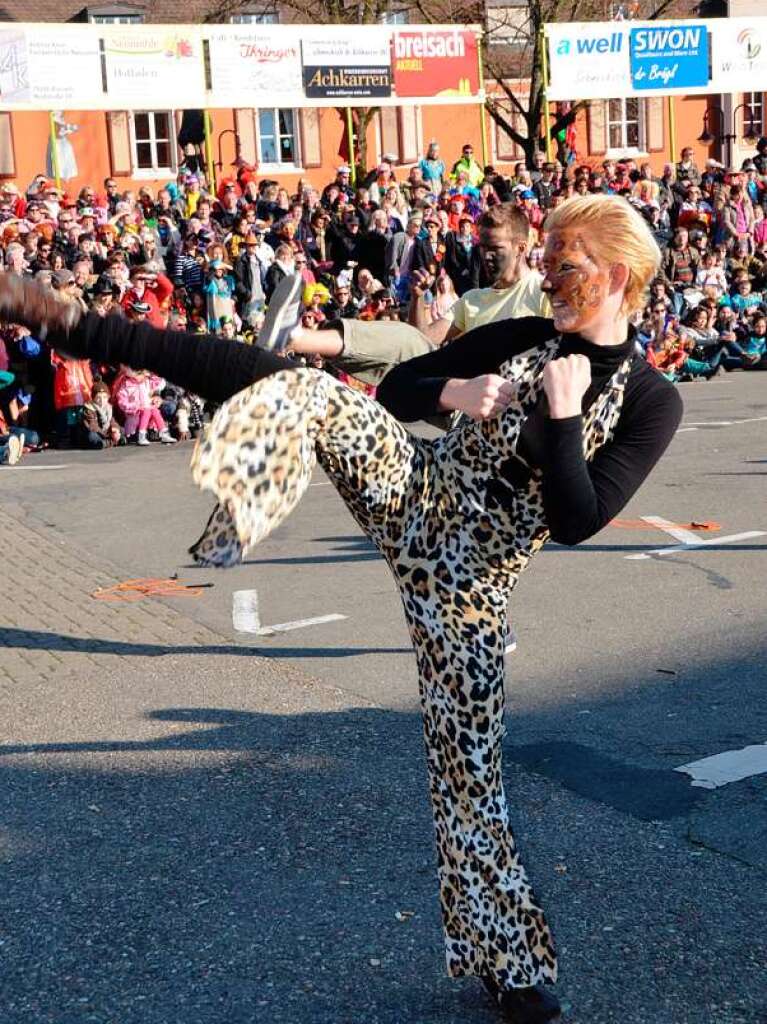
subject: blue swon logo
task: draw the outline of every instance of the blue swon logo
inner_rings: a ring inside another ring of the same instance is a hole
[[[652,28],[642,27],[630,29],[630,66],[632,87],[638,91],[665,90],[671,88],[688,88],[708,85],[710,80],[709,67],[709,36],[704,26],[688,26],[660,25]]]

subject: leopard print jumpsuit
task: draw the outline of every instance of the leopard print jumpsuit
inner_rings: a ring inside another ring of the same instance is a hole
[[[523,569],[548,538],[541,494],[541,472],[533,468],[526,488],[511,488],[502,504],[488,487],[502,461],[515,456],[521,425],[541,396],[543,367],[560,351],[558,338],[505,362],[498,373],[517,385],[516,397],[500,416],[480,422],[466,421],[434,440],[416,438],[372,400],[318,370],[281,370],[231,399],[219,411],[192,459],[197,485],[214,493],[220,502],[192,553],[205,564],[230,565],[285,518],[307,487],[317,458],[361,527],[387,560],[399,587],[417,660],[427,759],[438,852],[438,870],[448,972],[453,976],[489,974],[499,987],[521,987],[556,981],[556,957],[549,928],[521,863],[510,826],[501,773],[505,628],[508,595]],[[631,358],[620,366],[584,416],[583,449],[587,461],[611,437],[620,415]]]

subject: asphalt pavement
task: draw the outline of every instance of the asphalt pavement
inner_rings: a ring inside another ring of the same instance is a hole
[[[226,572],[196,569],[185,552],[204,526],[212,500],[194,490],[188,470],[191,446],[43,454],[0,471],[4,585],[0,602],[0,1024],[183,1024],[359,1024],[490,1024],[496,1017],[476,982],[445,979],[414,661],[390,575],[320,471],[298,509],[242,566]],[[549,544],[515,590],[510,609],[519,649],[508,660],[505,774],[515,831],[557,937],[567,1021],[583,1024],[735,1024],[767,1021],[765,918],[767,858],[767,773],[705,788],[677,768],[720,753],[766,744],[764,582],[767,545],[767,383],[760,374],[730,376],[682,387],[686,417],[667,455],[616,524],[574,550]],[[171,580],[159,596],[109,600],[109,588],[135,578]]]

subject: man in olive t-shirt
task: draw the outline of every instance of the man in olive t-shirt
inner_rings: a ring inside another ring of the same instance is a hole
[[[541,290],[541,276],[527,265],[530,225],[523,211],[511,204],[501,204],[490,209],[479,221],[481,254],[488,276],[495,282],[491,287],[469,290],[452,308],[450,317],[433,323],[428,323],[428,308],[424,301],[424,294],[434,280],[428,270],[415,273],[409,325],[401,322],[342,320],[321,331],[295,329],[288,350],[302,354],[319,354],[337,368],[368,384],[377,385],[395,365],[426,353],[475,328],[494,321],[529,316],[551,316],[548,300]]]

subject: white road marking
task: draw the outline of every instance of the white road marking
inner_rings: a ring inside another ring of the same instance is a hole
[[[690,775],[693,787],[712,789],[753,776],[767,773],[767,742],[734,750],[730,750],[677,767],[673,770]]]
[[[44,465],[37,466],[29,465],[18,465],[11,467],[16,470],[33,471],[50,471],[61,470],[71,468],[72,464],[66,464]]]
[[[692,531],[680,527],[673,523],[658,516],[640,516],[642,520],[655,527],[666,532],[677,540],[685,544],[697,544],[701,536]]]
[[[653,556],[662,556],[710,546],[716,546],[724,544],[730,544],[742,540],[751,539],[765,535],[767,531],[750,531],[737,534],[703,540],[698,540],[694,543],[685,543],[684,545],[661,548],[642,553],[623,556],[627,559],[632,560],[649,559]]]
[[[269,636],[277,633],[290,631],[314,625],[343,620],[347,618],[344,614],[332,613],[327,615],[310,618],[262,627],[258,632],[259,635],[265,636]]]
[[[699,429],[695,426],[689,426],[687,427],[683,427],[678,429],[676,433],[696,431]]]
[[[700,427],[715,426],[728,426],[735,425],[735,423],[741,421],[735,421],[723,420],[721,421],[709,421],[691,422],[687,423],[687,426],[696,428]]]
[[[689,429],[696,429],[700,427],[719,426],[729,426],[755,422],[762,422],[767,421],[767,416],[762,416],[733,420],[709,421],[686,421],[684,426],[678,432]]]
[[[234,591],[233,596],[232,616],[234,630],[260,636],[269,636],[327,622],[343,620],[348,616],[336,613],[317,617],[291,621],[267,626],[261,626],[258,602],[258,595],[256,589]]]
[[[332,482],[326,481],[328,482],[321,482],[310,484],[309,487],[329,486],[333,486]]]

